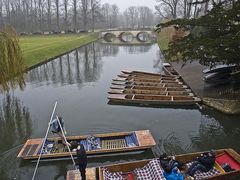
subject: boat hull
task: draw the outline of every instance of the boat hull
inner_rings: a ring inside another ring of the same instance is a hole
[[[99,134],[93,135],[94,137],[102,139],[106,139],[109,141],[106,143],[111,143],[111,140],[119,139],[119,138],[127,136],[133,134],[134,132],[137,140],[137,146],[129,147],[131,146],[117,147],[111,144],[107,147],[112,146],[112,148],[104,148],[93,150],[86,150],[86,152],[88,156],[94,155],[102,155],[106,154],[119,153],[135,151],[143,150],[148,149],[156,145],[156,144],[149,130],[140,130],[142,131],[125,132],[115,133],[103,134]],[[39,157],[39,152],[42,146],[42,143],[43,139],[38,138],[40,139],[31,139],[27,141],[22,149],[19,153],[17,157],[19,158],[26,159],[38,159]],[[59,153],[42,154],[41,157],[43,159],[63,158],[70,157],[70,153],[68,152],[63,152]],[[76,141],[83,140],[87,138],[87,136],[71,136],[67,137],[68,142],[76,140]],[[62,139],[58,138],[48,138],[49,141],[55,141],[55,140],[59,141]],[[72,152],[72,156],[76,156],[76,152]],[[101,142],[103,145],[103,140]],[[106,144],[105,140],[104,144]]]

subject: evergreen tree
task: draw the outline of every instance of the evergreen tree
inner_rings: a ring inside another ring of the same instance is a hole
[[[195,19],[178,19],[170,21],[165,23],[161,23],[161,28],[170,26],[175,24],[175,28],[183,28],[189,32],[187,35],[179,39],[179,38],[169,44],[169,49],[164,51],[165,56],[170,60],[199,60],[201,64],[212,66],[216,64],[240,64],[240,2],[239,0],[235,2],[233,1],[225,1],[218,3],[214,3],[212,9],[205,15]]]

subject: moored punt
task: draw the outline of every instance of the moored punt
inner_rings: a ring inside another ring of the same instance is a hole
[[[136,78],[146,78],[157,79],[161,78],[168,79],[172,80],[170,79],[178,79],[178,77],[176,76],[160,75],[160,74],[156,76],[156,75],[139,74],[126,74],[122,73],[116,76],[119,76],[117,77],[129,79]]]
[[[110,89],[137,89],[152,90],[167,91],[183,91],[181,90],[192,91],[189,89],[187,89],[187,86],[177,87],[175,87],[169,86],[165,84],[160,84],[162,85],[154,86],[147,86],[131,85],[114,85],[110,86]]]
[[[132,82],[126,82],[114,81],[113,80],[112,85],[129,85],[134,86],[132,85],[143,86],[154,86],[152,87],[156,86],[169,87],[182,87],[184,86],[183,83],[179,82],[167,82],[163,81],[159,82],[140,82],[136,81]]]
[[[134,78],[130,79],[124,78],[115,78],[111,80],[114,80],[112,81],[127,82],[146,82],[161,83],[172,83],[179,82],[179,80],[177,79],[170,79],[160,78],[156,79],[146,78]]]
[[[149,159],[122,163],[102,166],[95,168],[87,168],[87,179],[92,180],[105,180],[106,176],[109,179],[123,179],[127,177],[133,177],[137,179],[147,180],[152,179],[165,180],[163,173],[164,171],[160,164],[159,159],[155,158],[156,159]],[[203,179],[206,180],[225,180],[240,176],[240,155],[232,149],[220,149],[215,151],[216,153],[216,160],[214,166],[210,171],[206,172],[198,172],[194,175],[194,179],[199,180]],[[185,164],[189,167],[190,163],[200,156],[203,152],[197,152],[195,153],[191,153],[179,155],[175,156],[176,160],[181,163]],[[79,173],[74,170],[67,171],[67,180],[78,180],[74,178],[80,177]],[[227,172],[221,167],[225,164],[229,164],[234,171]]]
[[[124,132],[93,135],[94,139],[94,144],[92,144],[87,140],[89,136],[68,136],[67,138],[68,142],[76,141],[84,145],[86,150],[87,155],[102,155],[114,153],[118,153],[134,151],[142,150],[150,148],[156,145],[156,144],[149,130],[139,130],[141,131]],[[57,158],[70,157],[70,154],[61,142],[61,139],[58,137],[54,138],[48,138],[44,146],[44,150],[42,153],[41,158],[45,159],[48,158]],[[40,154],[40,150],[42,146],[43,139],[29,139],[25,144],[19,153],[17,157],[25,159],[37,159]],[[76,156],[76,152],[72,152],[73,156]]]
[[[112,89],[107,93],[112,94],[143,94],[160,95],[178,95],[189,96],[193,96],[193,93],[187,91],[181,90],[183,91],[168,91],[164,90],[166,91],[156,90],[146,90],[142,89],[144,90],[138,89],[124,89],[126,90],[120,89]]]
[[[138,179],[147,180],[152,179],[165,180],[163,173],[164,172],[160,164],[158,159],[150,159],[148,160],[143,160],[130,162],[111,165],[104,166],[97,168],[97,173],[100,180],[104,180],[104,177],[109,177],[110,179],[113,174],[116,178],[125,177],[132,176],[130,177],[135,177]],[[205,179],[218,180],[229,179],[236,176],[240,176],[240,155],[232,149],[222,149],[220,150],[216,150],[216,160],[213,168],[208,172],[203,172],[205,173],[198,172],[194,175],[194,179],[202,179],[207,180]],[[176,160],[187,165],[189,168],[189,164],[202,154],[204,152],[195,152],[197,153],[192,153],[180,155],[176,155]],[[235,170],[230,172],[225,172],[222,166],[226,163],[228,164]]]
[[[180,74],[168,63],[163,63],[163,69],[166,75],[173,76],[180,76]]]
[[[166,105],[191,105],[200,102],[200,99],[196,97],[190,96],[181,96],[175,95],[177,96],[159,95],[154,95],[136,94],[110,94],[108,97],[109,100],[113,102],[129,103],[138,104],[147,104]]]

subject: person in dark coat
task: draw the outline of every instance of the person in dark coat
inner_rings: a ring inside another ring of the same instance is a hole
[[[201,156],[197,158],[197,160],[193,162],[193,163],[189,168],[187,172],[187,174],[188,174],[193,177],[196,171],[205,172],[207,172],[213,168],[215,161],[216,157],[215,159],[215,154],[213,150],[209,151],[211,152],[208,152],[201,154]]]
[[[74,152],[75,150],[77,154],[77,159],[75,163],[79,166],[79,170],[81,174],[82,180],[86,180],[86,173],[87,161],[87,157],[86,152],[84,146],[80,143],[79,145],[76,141],[72,141],[71,144],[71,148]]]

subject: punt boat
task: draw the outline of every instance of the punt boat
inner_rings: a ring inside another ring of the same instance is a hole
[[[155,77],[155,79],[147,78],[134,78],[130,79],[124,78],[115,78],[111,80],[114,80],[112,81],[125,82],[146,82],[161,83],[172,83],[179,82],[179,80],[177,79],[170,79],[160,78],[156,79]]]
[[[218,65],[212,68],[208,68],[204,70],[203,71],[204,74],[215,73],[231,73],[236,67],[237,69],[237,66],[233,64],[229,64],[231,65]]]
[[[111,102],[122,103],[142,104],[146,104],[165,105],[192,105],[197,103],[201,101],[198,97],[190,96],[171,95],[155,95],[137,94],[110,94],[108,97],[108,98]]]
[[[187,89],[187,86],[178,87],[167,85],[169,84],[161,84],[157,86],[147,86],[131,85],[114,85],[110,86],[110,89],[134,89],[151,90],[168,91],[181,91],[185,90],[188,91],[192,91],[189,89]]]
[[[169,83],[165,84],[153,83],[146,83],[146,82],[144,83],[140,82],[142,83],[134,82],[136,83],[129,84],[113,83],[112,84],[110,87],[112,89],[122,89],[138,87],[142,87],[144,89],[157,89],[168,88],[183,89],[187,89],[188,87],[186,85]]]
[[[88,135],[80,136],[70,136],[66,137],[68,142],[71,143],[71,141],[76,141],[84,145],[87,155],[104,155],[114,153],[120,153],[133,151],[144,150],[152,147],[156,145],[155,141],[152,136],[149,130],[139,130],[141,131],[123,132],[103,134],[97,134],[90,137],[95,139],[93,144],[89,139]],[[45,142],[41,158],[45,159],[50,158],[63,158],[70,157],[70,153],[68,152],[67,147],[62,144],[60,137],[54,138],[48,138]],[[25,144],[19,153],[17,157],[24,159],[35,159],[39,158],[40,153],[43,142],[42,137],[37,139],[29,139]],[[76,156],[76,152],[72,152],[73,156]]]
[[[125,74],[132,75],[145,75],[158,76],[158,77],[162,75],[159,73],[155,73],[143,71],[136,71],[122,70],[121,72]]]
[[[182,90],[183,91],[169,91],[153,90],[146,90],[142,89],[144,90],[138,89],[112,89],[107,93],[112,94],[143,94],[160,95],[178,95],[189,96],[193,96],[193,92],[192,94],[191,92]]]
[[[163,63],[163,71],[164,71],[166,75],[173,76],[180,76],[180,74],[168,63]]]
[[[110,84],[115,85],[131,85],[146,86],[161,86],[165,87],[163,86],[170,87],[180,87],[184,86],[183,83],[179,82],[167,82],[163,81],[159,82],[140,82],[136,81],[132,82],[126,82],[114,81]]]
[[[122,73],[116,76],[119,76],[117,77],[130,79],[135,78],[146,78],[157,79],[162,78],[171,80],[172,79],[178,79],[178,77],[176,76],[171,76],[159,74],[158,75],[154,75],[140,74],[128,74]]]
[[[155,158],[156,159],[151,159],[135,161],[122,163],[102,166],[95,168],[87,168],[87,179],[91,180],[95,180],[100,179],[98,180],[110,179],[113,177],[116,179],[138,179],[147,180],[152,179],[165,180],[163,173],[164,171],[159,163],[159,159]],[[214,166],[210,171],[206,172],[196,172],[194,176],[194,180],[202,180],[200,179],[209,180],[224,180],[230,179],[234,177],[239,177],[240,173],[240,156],[237,152],[232,149],[220,149],[215,151],[216,153],[216,158]],[[190,153],[175,156],[177,161],[184,164],[188,167],[190,166],[192,161],[193,161],[198,157],[205,152],[198,152],[194,153]],[[79,175],[79,171],[72,170],[67,172],[67,180],[73,180],[76,176],[80,177]],[[223,169],[224,164],[229,164],[232,169],[233,170],[228,172]]]

